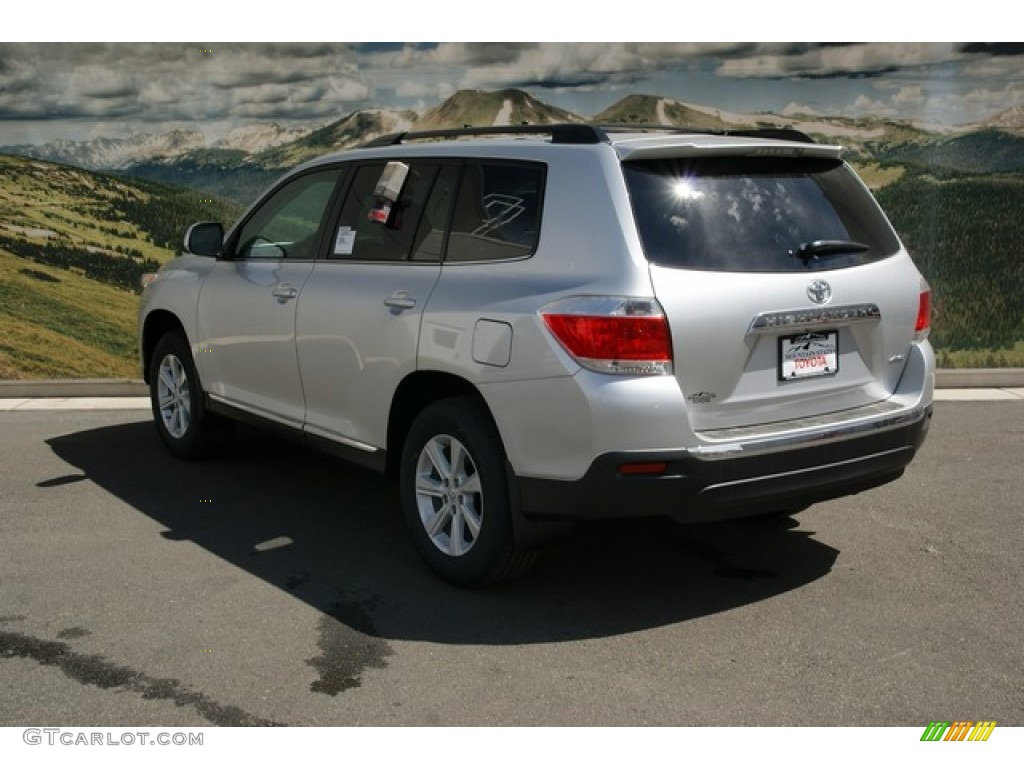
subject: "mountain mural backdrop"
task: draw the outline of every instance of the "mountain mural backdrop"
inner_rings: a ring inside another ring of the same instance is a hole
[[[909,121],[875,118],[828,117],[812,114],[737,113],[654,95],[631,94],[595,115],[580,115],[546,104],[520,88],[491,91],[462,90],[425,111],[378,108],[358,110],[313,129],[295,129],[268,122],[243,126],[210,143],[197,131],[175,130],[166,133],[0,147],[0,378],[87,376],[138,376],[134,354],[134,324],[139,276],[175,255],[183,230],[192,220],[219,219],[227,223],[274,179],[298,163],[320,155],[351,148],[383,134],[418,129],[579,122],[673,125],[710,131],[771,126],[794,127],[823,142],[843,145],[847,157],[873,190],[932,287],[936,312],[932,336],[942,366],[1024,366],[1024,264],[1018,252],[1024,235],[1024,110],[1017,108],[993,114],[963,128],[938,130]]]

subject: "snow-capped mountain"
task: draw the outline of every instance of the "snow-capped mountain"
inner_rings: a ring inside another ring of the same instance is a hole
[[[480,126],[498,126],[517,125],[522,123],[539,124],[570,122],[582,122],[583,118],[561,109],[545,104],[523,91],[514,88],[495,92],[464,90],[458,91],[438,106],[424,113],[416,122],[414,128],[420,130],[455,128],[465,125]]]
[[[276,123],[254,123],[236,127],[211,143],[211,148],[220,149],[241,150],[251,154],[256,154],[280,145],[296,141],[311,133],[313,128],[291,128],[282,126]]]
[[[77,141],[59,140],[42,145],[20,145],[0,148],[0,152],[30,157],[95,170],[124,170],[137,164],[162,159],[174,159],[199,150],[212,149],[239,150],[247,154],[254,154],[300,139],[309,133],[310,129],[285,128],[275,123],[256,123],[237,127],[213,141],[203,131],[176,129],[159,134],[145,133],[126,138],[101,138]]]
[[[1006,130],[1020,131],[1024,130],[1024,107],[1019,106],[1004,111],[990,117],[984,123],[984,127],[994,128],[998,128]]]
[[[90,169],[116,170],[126,168],[138,162],[164,156],[179,155],[205,146],[206,138],[200,131],[176,129],[162,134],[140,134],[127,138],[100,138],[82,141],[59,140],[43,145],[22,145],[0,148],[0,152],[25,156]]]

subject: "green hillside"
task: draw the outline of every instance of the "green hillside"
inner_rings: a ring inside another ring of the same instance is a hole
[[[35,265],[9,254],[0,246],[0,379],[136,377],[140,375],[135,354],[135,314],[139,305],[136,294],[97,282],[65,269]]]
[[[1016,355],[1011,359],[1005,352],[1024,340],[1024,305],[1020,287],[1024,282],[1024,261],[1020,259],[1019,244],[1024,241],[1024,174],[968,175],[940,178],[917,170],[876,191],[876,195],[933,290],[935,310],[932,340],[938,351],[946,353],[945,364],[954,364],[953,350],[985,350],[992,353],[982,358],[982,365],[1021,364]]]
[[[231,220],[237,210],[231,205],[199,198],[194,191],[142,181],[128,181],[112,176],[20,157],[0,156],[0,378],[119,377],[138,375],[135,357],[135,317],[140,276],[172,257],[188,223],[203,219]]]
[[[189,199],[223,199],[231,202],[231,206],[222,215],[230,216],[253,201],[284,172],[278,168],[264,168],[247,161],[248,156],[241,152],[220,150],[189,154],[171,161],[153,161],[136,164],[121,174],[124,179],[132,183],[149,181],[167,187],[189,187]]]
[[[950,138],[944,138],[923,143],[897,144],[885,147],[876,152],[876,158],[889,163],[912,164],[928,168],[934,172],[945,171],[982,174],[1024,171],[1024,137],[1000,130],[984,130]]]

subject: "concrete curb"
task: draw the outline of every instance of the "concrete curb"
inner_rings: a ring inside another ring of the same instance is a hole
[[[148,387],[142,380],[118,379],[68,379],[64,380],[0,380],[0,398],[58,398],[81,397],[143,397],[148,395]]]
[[[994,369],[939,369],[936,374],[936,388],[1017,388],[1024,387],[1024,368],[996,368]]]
[[[33,398],[109,397],[148,397],[148,387],[143,381],[131,379],[62,379],[58,380],[0,380],[0,399]],[[936,375],[936,387],[942,389],[961,389],[984,388],[1007,389],[1024,387],[1024,368],[1007,368],[1003,369],[939,369]]]

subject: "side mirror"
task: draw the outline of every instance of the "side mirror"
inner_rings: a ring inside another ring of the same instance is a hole
[[[218,222],[199,222],[191,225],[186,232],[184,240],[184,248],[185,252],[193,255],[215,257],[222,255],[224,234],[223,226]]]

